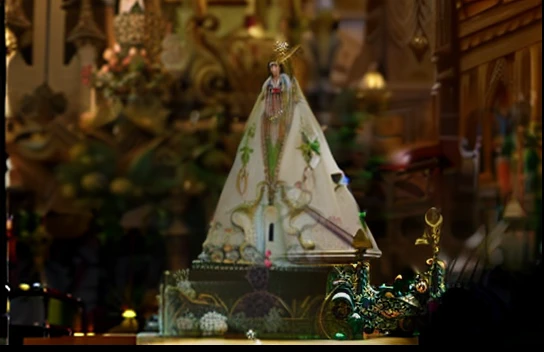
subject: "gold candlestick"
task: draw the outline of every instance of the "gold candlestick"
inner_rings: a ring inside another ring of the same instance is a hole
[[[207,0],[193,0],[193,8],[196,15],[196,16],[201,17],[207,14]]]
[[[106,3],[105,12],[105,27],[107,42],[107,47],[112,48],[115,44],[115,36],[113,23],[114,21],[115,13],[114,2],[110,1]]]

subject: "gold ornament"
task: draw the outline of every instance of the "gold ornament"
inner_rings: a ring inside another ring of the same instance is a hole
[[[81,185],[85,190],[90,191],[94,191],[99,190],[104,186],[105,182],[105,178],[102,174],[97,172],[93,172],[84,176],[81,181]]]
[[[93,159],[91,157],[87,155],[83,155],[80,160],[83,165],[87,165],[87,166],[92,164],[93,163]]]
[[[416,27],[415,34],[409,43],[409,46],[414,54],[419,63],[421,62],[429,48],[429,40],[424,31],[424,23],[426,15],[425,16],[424,8],[428,5],[422,0],[416,0],[415,4],[416,8]]]
[[[125,178],[115,178],[110,184],[110,190],[113,194],[120,195],[129,193],[132,187],[132,185],[131,181]]]
[[[87,152],[87,147],[86,145],[82,143],[79,143],[70,148],[69,152],[69,156],[72,161],[74,161],[78,159],[82,156]]]
[[[415,287],[417,292],[422,294],[426,292],[428,288],[428,284],[427,281],[423,280],[417,282]]]
[[[429,42],[427,37],[421,32],[420,32],[413,37],[410,42],[409,45],[417,60],[420,62],[422,61],[429,47]]]
[[[144,193],[143,189],[139,187],[135,187],[133,190],[133,195],[136,197],[140,197],[144,195]]]
[[[16,53],[17,49],[17,39],[16,37],[11,30],[7,27],[5,29],[6,55],[6,57],[10,57]]]
[[[75,187],[71,184],[66,184],[61,187],[61,194],[66,198],[74,198],[76,194],[76,192]]]
[[[272,62],[275,62],[279,64],[283,64],[284,63],[289,59],[300,49],[300,45],[296,45],[292,49],[287,42],[281,41],[277,41],[275,44],[274,53],[275,51],[275,56]]]

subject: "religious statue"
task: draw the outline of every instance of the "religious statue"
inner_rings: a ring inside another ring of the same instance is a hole
[[[259,264],[279,266],[293,264],[314,264],[352,262],[362,253],[367,257],[379,257],[381,253],[377,246],[367,225],[361,220],[358,206],[348,187],[347,179],[334,160],[322,130],[310,108],[293,73],[292,57],[299,47],[289,48],[287,43],[277,42],[272,60],[268,64],[269,77],[265,82],[250,115],[233,165],[221,195],[199,260],[203,262],[244,265]]]

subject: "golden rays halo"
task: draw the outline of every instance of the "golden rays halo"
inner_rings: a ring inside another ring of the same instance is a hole
[[[284,41],[276,41],[274,48],[275,56],[275,60],[278,64],[282,64],[283,63],[289,59],[299,50],[301,46],[299,45],[292,47],[286,42]]]

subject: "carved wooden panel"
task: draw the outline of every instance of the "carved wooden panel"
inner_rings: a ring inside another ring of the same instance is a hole
[[[462,0],[458,2],[460,10],[459,13],[459,19],[463,20],[467,18],[473,17],[482,13],[500,4],[502,0]]]
[[[466,51],[484,44],[538,22],[541,23],[542,13],[542,0],[507,1],[491,0],[483,1],[467,0],[463,0],[458,3],[458,14],[460,22],[459,35],[461,39],[461,51]]]
[[[539,7],[525,11],[512,18],[502,21],[501,22],[478,31],[465,37],[466,38],[461,39],[461,50],[465,51],[483,44],[497,38],[532,24],[542,18],[542,6],[540,5]]]
[[[247,5],[247,0],[208,0],[206,5],[210,5],[212,6],[216,5],[225,6],[243,6]],[[180,4],[186,2],[193,2],[193,0],[162,0],[165,4],[171,3],[175,3]],[[259,0],[257,1],[261,1],[263,0]]]
[[[247,4],[247,0],[208,0],[208,4],[214,6],[212,5],[229,6],[244,6]]]

